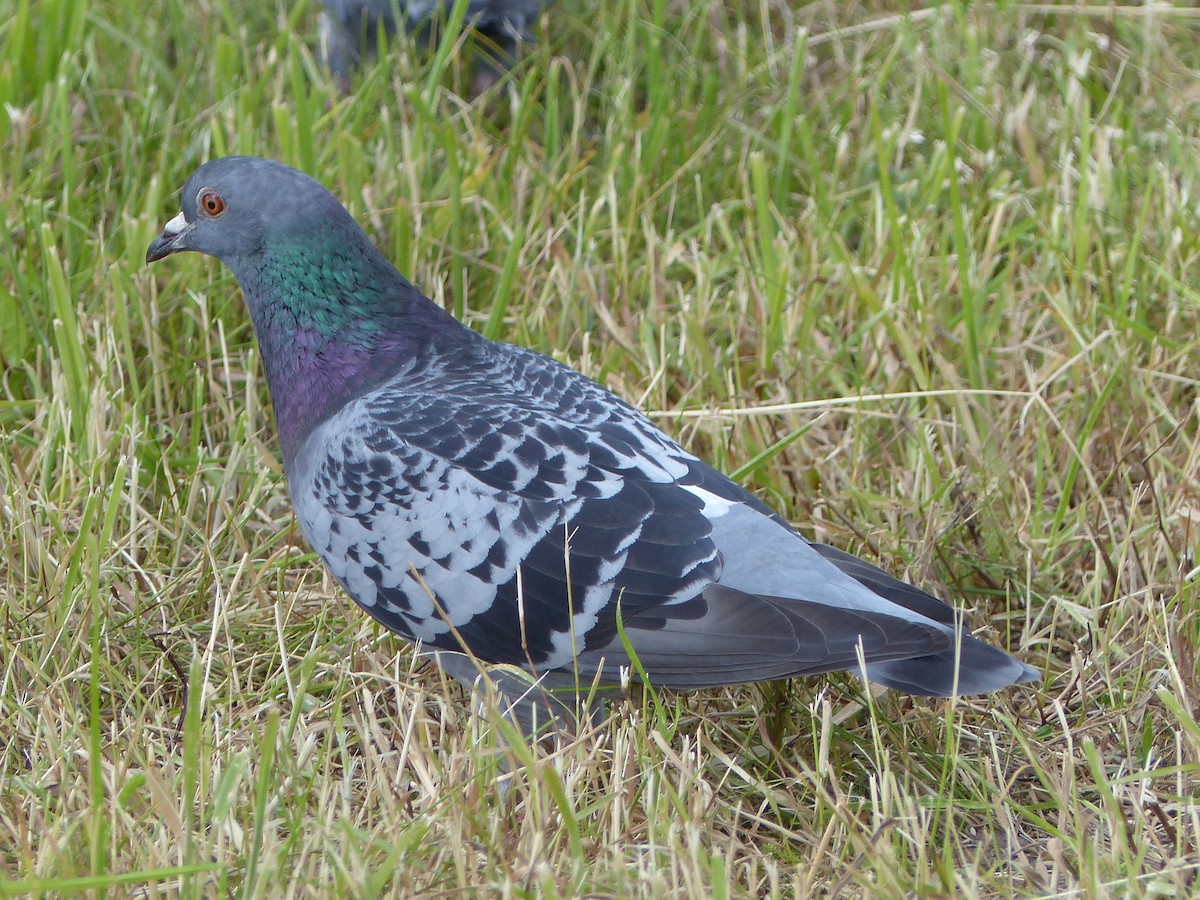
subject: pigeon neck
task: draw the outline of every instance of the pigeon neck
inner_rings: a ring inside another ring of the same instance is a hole
[[[289,466],[301,444],[313,429],[350,402],[391,379],[420,349],[438,345],[449,335],[476,335],[423,295],[370,246],[365,249],[352,244],[314,255],[310,253],[263,254],[257,265],[233,267],[250,308],[271,396],[285,465]],[[321,264],[304,264],[319,257]]]

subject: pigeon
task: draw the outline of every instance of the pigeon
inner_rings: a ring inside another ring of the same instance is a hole
[[[320,17],[320,40],[325,63],[343,90],[349,89],[351,71],[360,64],[364,51],[377,48],[381,30],[385,38],[401,30],[414,33],[426,40],[436,16],[451,14],[455,0],[323,0],[323,11]],[[533,41],[532,27],[544,6],[553,0],[469,0],[464,20],[490,42],[494,52],[487,58],[481,60],[475,87],[481,93],[497,81],[516,59],[520,44]]]
[[[182,210],[147,248],[147,263],[184,250],[213,255],[233,271],[250,311],[273,406],[286,479],[301,530],[338,583],[362,609],[391,631],[419,645],[469,686],[480,661],[510,672],[498,682],[504,699],[520,707],[522,687],[533,683],[578,693],[635,680],[684,691],[847,670],[909,694],[937,697],[981,694],[1036,680],[1039,672],[967,632],[952,606],[844,551],[808,540],[758,498],[680,446],[637,409],[575,370],[529,348],[488,340],[428,299],[384,257],[337,199],[316,180],[276,161],[235,155],[204,163],[182,191]]]

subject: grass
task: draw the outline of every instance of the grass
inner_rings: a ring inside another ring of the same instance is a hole
[[[292,6],[165,1],[153,16],[128,0],[22,0],[0,30],[0,359],[0,890],[6,895],[363,896],[1064,896],[1189,894],[1200,862],[1200,694],[1198,264],[1200,21],[1189,8],[953,3],[903,11],[886,4],[633,0],[556,6],[508,86],[469,101],[469,54],[396,45],[347,98],[333,94],[314,57],[316,0]],[[643,407],[687,446],[738,477],[813,536],[859,553],[960,603],[976,627],[1044,672],[1041,684],[982,699],[932,703],[865,689],[848,675],[687,695],[632,695],[614,719],[550,750],[510,747],[497,723],[353,608],[306,549],[291,516],[251,327],[229,273],[197,255],[147,270],[144,247],[178,208],[178,190],[200,161],[233,151],[277,157],[323,179],[406,274],[478,329],[555,354]]]

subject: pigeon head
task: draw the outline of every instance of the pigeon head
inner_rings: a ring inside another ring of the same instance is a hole
[[[276,414],[285,463],[315,426],[353,399],[386,380],[418,351],[461,338],[464,327],[415,289],[375,247],[338,200],[313,178],[275,161],[238,156],[216,159],[199,167],[183,188],[181,210],[146,249],[148,263],[182,251],[197,251],[217,258],[230,268],[240,285],[253,321]]]
[[[340,204],[319,182],[296,170],[275,161],[251,157],[233,156],[209,161],[194,172],[182,191],[181,212],[166,224],[161,235],[147,247],[147,262],[155,261],[177,252],[191,250],[213,256],[230,266],[236,274],[248,263],[252,264],[273,248],[307,244],[322,231],[354,234],[367,244],[365,236]]]

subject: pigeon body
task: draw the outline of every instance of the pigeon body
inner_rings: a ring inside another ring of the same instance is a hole
[[[336,199],[310,177],[273,161],[231,156],[202,165],[183,190],[183,210],[148,248],[148,262],[185,249],[216,255],[233,270],[251,312],[276,415],[287,479],[301,528],[338,582],[362,608],[395,633],[424,646],[526,669],[553,682],[615,683],[628,660],[617,618],[651,683],[688,689],[861,668],[871,680],[917,695],[980,694],[1037,678],[1036,671],[964,631],[951,606],[849,554],[808,541],[758,499],[677,445],[638,411],[580,373],[530,349],[486,340],[427,299],[383,257]]]
[[[399,31],[411,32],[423,37],[428,34],[432,22],[439,16],[450,15],[455,0],[323,0],[323,10],[320,20],[321,44],[326,63],[332,73],[344,87],[349,85],[350,72],[361,63],[363,53],[377,48],[380,34],[389,37]],[[541,11],[551,0],[469,0],[464,20],[492,44],[495,54],[491,64],[485,65],[480,81],[497,78],[516,58],[519,44],[533,40],[532,29]]]

